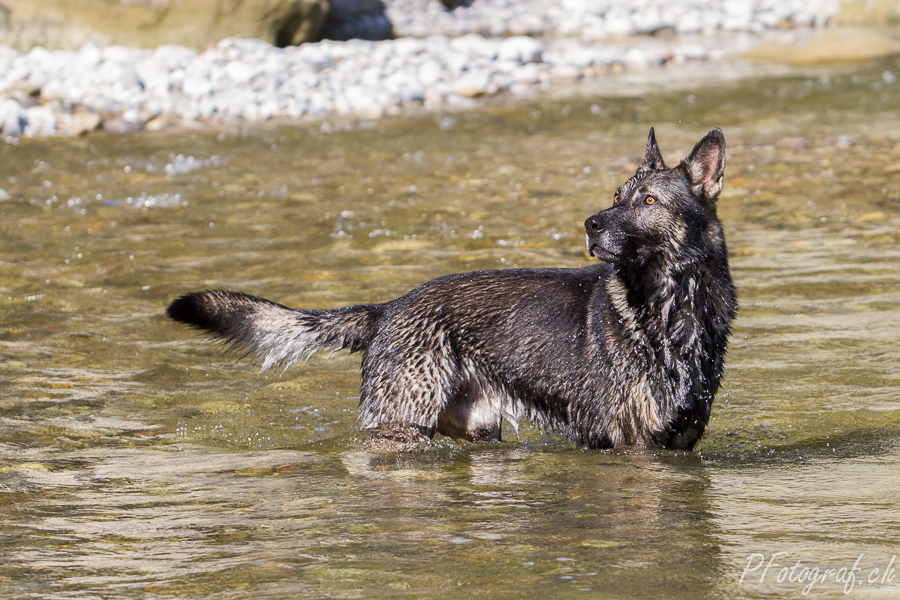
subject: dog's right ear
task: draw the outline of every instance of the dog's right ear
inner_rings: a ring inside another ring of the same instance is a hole
[[[696,144],[689,157],[682,162],[690,180],[692,190],[695,195],[705,199],[715,199],[723,188],[723,179],[725,164],[725,139],[722,130],[718,128],[714,128],[702,139]]]
[[[643,169],[658,170],[667,169],[656,140],[654,129],[651,127],[649,134],[645,155],[640,166]]]

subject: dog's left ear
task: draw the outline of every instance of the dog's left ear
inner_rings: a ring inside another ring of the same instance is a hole
[[[649,134],[645,155],[640,166],[641,169],[659,170],[667,168],[665,164],[657,143],[655,136],[654,129],[651,127]]]
[[[715,199],[723,188],[723,179],[725,164],[725,154],[726,146],[723,132],[718,128],[714,128],[702,139],[696,145],[689,156],[682,163],[689,177],[693,193],[698,196],[705,199]]]

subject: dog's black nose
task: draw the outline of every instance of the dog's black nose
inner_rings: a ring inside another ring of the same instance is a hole
[[[600,231],[602,227],[602,223],[600,217],[599,219],[597,214],[588,218],[585,222],[585,228],[588,233],[595,233]]]

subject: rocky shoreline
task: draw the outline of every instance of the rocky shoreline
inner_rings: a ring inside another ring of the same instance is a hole
[[[775,37],[793,35],[825,26],[840,11],[837,0],[797,1],[681,0],[632,2],[627,10],[612,1],[562,0],[485,0],[448,11],[435,1],[388,0],[385,13],[399,38],[377,41],[326,41],[279,48],[257,39],[226,38],[202,52],[168,43],[152,50],[87,43],[78,50],[49,51],[39,46],[24,54],[0,45],[0,134],[5,137],[76,135],[99,128],[120,132],[161,129],[167,126],[279,119],[317,119],[339,115],[370,119],[416,107],[437,108],[472,105],[477,98],[501,93],[526,94],[558,84],[594,78],[621,70],[638,70],[738,54]]]

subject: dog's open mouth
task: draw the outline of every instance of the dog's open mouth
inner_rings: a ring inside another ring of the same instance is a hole
[[[606,262],[615,263],[619,262],[617,256],[588,239],[587,248],[589,255],[597,258],[602,262]]]

